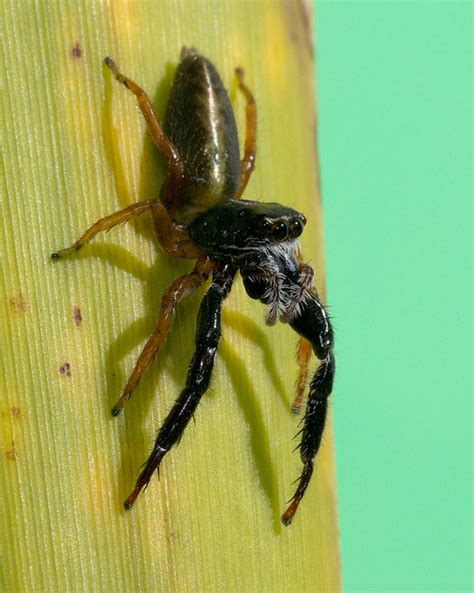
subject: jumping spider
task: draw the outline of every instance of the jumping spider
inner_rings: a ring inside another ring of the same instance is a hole
[[[331,324],[314,288],[312,268],[302,262],[297,241],[307,220],[301,213],[276,203],[262,203],[240,199],[254,167],[256,148],[256,105],[252,94],[244,82],[244,70],[236,69],[239,87],[246,100],[246,134],[243,159],[240,160],[236,123],[227,93],[214,66],[193,49],[183,48],[173,84],[163,125],[158,119],[147,95],[139,86],[120,72],[111,58],[104,59],[116,79],[135,95],[155,144],[168,160],[168,168],[159,199],[136,203],[96,222],[70,247],[52,254],[53,259],[59,259],[78,251],[98,233],[135,218],[146,211],[151,213],[155,234],[161,248],[170,256],[197,259],[193,271],[176,279],[163,295],[156,327],[140,355],[121,396],[112,410],[113,415],[118,415],[136,387],[142,375],[164,343],[173,321],[177,304],[212,276],[212,282],[200,305],[196,333],[196,349],[189,366],[186,384],[160,429],[153,449],[131,493],[123,505],[129,509],[173,445],[177,443],[209,384],[221,331],[221,308],[239,270],[247,295],[268,305],[267,323],[286,322],[301,336],[299,350],[300,377],[293,411],[299,411],[306,382],[311,348],[321,361],[310,386],[300,445],[300,454],[304,467],[295,493],[281,520],[286,525],[290,524],[309,483],[325,424],[328,397],[331,393],[335,367]]]

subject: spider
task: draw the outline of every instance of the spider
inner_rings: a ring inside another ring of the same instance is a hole
[[[313,284],[313,270],[302,261],[297,240],[307,222],[303,214],[277,203],[262,203],[241,199],[255,165],[256,145],[256,105],[253,95],[245,83],[243,69],[236,68],[237,83],[246,101],[246,133],[243,157],[241,161],[235,119],[227,93],[215,66],[195,50],[183,47],[163,124],[159,120],[146,93],[134,82],[120,72],[112,58],[104,59],[116,79],[135,95],[154,142],[168,160],[167,173],[158,199],[135,203],[96,222],[71,247],[52,253],[52,259],[57,260],[76,252],[100,232],[150,212],[157,241],[164,252],[175,257],[196,259],[194,270],[174,280],[163,295],[155,329],[141,352],[121,396],[111,411],[114,416],[119,414],[137,386],[142,375],[164,344],[174,319],[177,305],[211,277],[211,283],[200,305],[195,338],[196,348],[188,368],[186,384],[159,430],[153,449],[124,505],[126,509],[131,508],[142,489],[146,487],[166,454],[178,441],[209,385],[221,332],[221,308],[239,271],[248,296],[268,305],[267,324],[272,325],[278,320],[287,323],[301,336],[298,357],[300,375],[293,411],[299,412],[307,379],[311,348],[321,362],[310,384],[299,449],[303,467],[296,490],[282,518],[283,525],[290,524],[310,481],[325,425],[327,401],[332,389],[335,366],[331,323]]]

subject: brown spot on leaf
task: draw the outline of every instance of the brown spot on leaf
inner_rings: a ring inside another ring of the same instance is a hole
[[[13,312],[17,314],[21,314],[26,312],[28,307],[28,303],[22,293],[20,293],[12,297],[9,302],[10,307]]]
[[[11,406],[10,409],[10,413],[13,418],[15,418],[19,419],[21,416],[21,411],[18,407],[14,406]]]
[[[65,362],[59,369],[59,373],[67,377],[71,377],[71,366],[69,362]]]
[[[18,458],[18,453],[16,449],[14,441],[12,439],[11,444],[11,448],[7,450],[6,449],[5,455],[7,460],[10,461],[14,461]]]
[[[80,45],[77,41],[76,43],[72,49],[72,54],[74,58],[78,59],[82,57],[82,50]]]
[[[78,327],[81,325],[82,320],[82,316],[80,308],[78,306],[74,306],[73,311],[73,316],[75,325]]]

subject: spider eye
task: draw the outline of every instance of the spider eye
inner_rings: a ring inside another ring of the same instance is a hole
[[[272,222],[268,219],[267,218],[263,220],[262,227],[265,232],[269,234],[270,233],[271,233],[273,226]]]
[[[280,223],[276,223],[272,231],[272,237],[276,240],[281,241],[287,238],[288,234],[288,227],[285,222],[278,222]]]
[[[293,238],[299,237],[302,234],[303,230],[303,223],[300,219],[295,219],[291,222],[290,227],[290,236]]]

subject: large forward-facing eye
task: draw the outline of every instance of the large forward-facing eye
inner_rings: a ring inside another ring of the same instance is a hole
[[[263,229],[267,235],[270,235],[273,227],[273,223],[267,218],[266,217],[263,221],[262,226]]]
[[[299,219],[295,219],[291,221],[290,226],[290,234],[291,238],[296,238],[300,236],[302,234],[303,230],[303,224],[301,220]]]
[[[282,241],[287,238],[288,234],[288,227],[286,223],[284,222],[279,222],[274,225],[274,226],[272,230],[272,236],[275,240]]]

